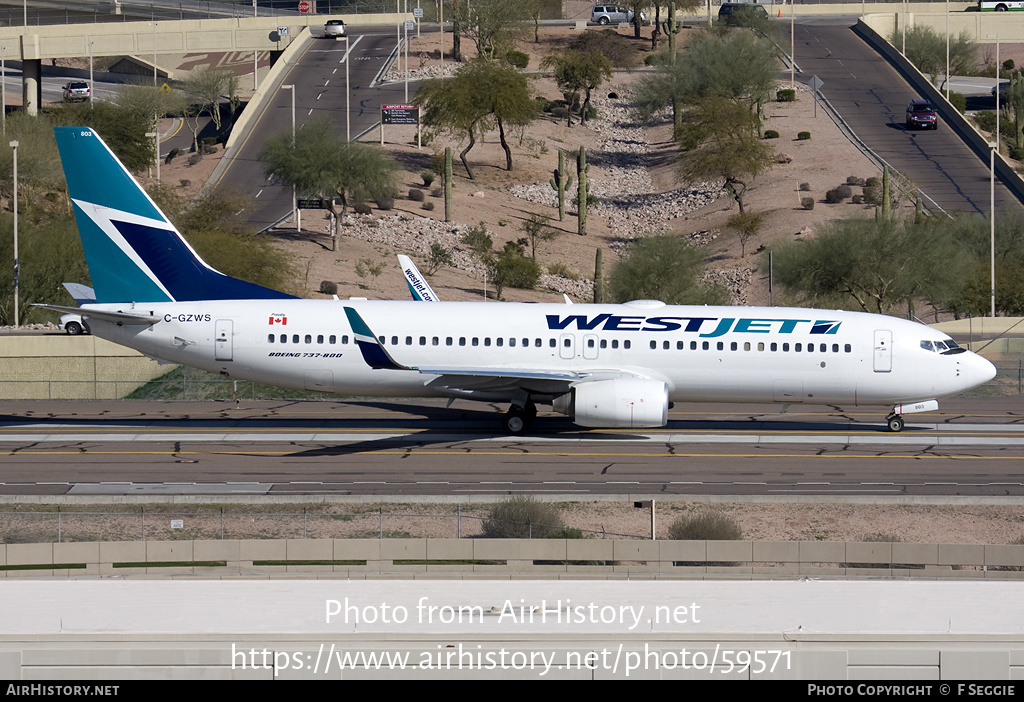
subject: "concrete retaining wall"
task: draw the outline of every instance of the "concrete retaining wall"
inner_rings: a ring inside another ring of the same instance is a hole
[[[47,335],[0,335],[0,399],[119,399],[147,382],[169,371],[173,366],[162,366],[138,352],[91,335],[74,336],[51,334]]]
[[[693,578],[722,577],[761,578],[884,576],[972,579],[1024,579],[1024,545],[976,545],[828,542],[685,541],[520,539],[282,539],[274,540],[205,540],[15,544],[0,545],[0,578],[52,576],[154,576],[197,575],[214,578],[278,574],[323,573],[354,577],[384,574],[412,578],[444,574],[448,577],[514,576],[577,577],[581,574],[615,579],[635,575]]]

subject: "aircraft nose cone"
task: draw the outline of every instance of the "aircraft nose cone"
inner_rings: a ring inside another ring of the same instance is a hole
[[[976,356],[976,362],[972,371],[972,381],[977,377],[977,383],[982,384],[991,380],[997,375],[997,369],[990,361],[980,356]]]

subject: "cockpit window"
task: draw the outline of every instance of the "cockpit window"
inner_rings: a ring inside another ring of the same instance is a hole
[[[921,348],[930,351],[934,351],[935,349],[932,342],[927,340],[922,340],[920,343]]]

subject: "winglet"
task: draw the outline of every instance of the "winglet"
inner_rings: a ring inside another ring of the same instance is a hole
[[[405,276],[412,298],[416,301],[439,302],[440,299],[427,282],[424,277],[409,257],[404,255],[398,255],[399,262]]]
[[[359,348],[365,362],[373,369],[408,370],[416,370],[397,363],[388,353],[355,309],[346,306],[344,309],[353,333],[355,341]]]

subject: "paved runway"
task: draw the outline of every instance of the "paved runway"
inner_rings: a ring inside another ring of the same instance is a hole
[[[666,428],[654,430],[587,430],[576,427],[563,417],[543,413],[528,436],[510,437],[499,434],[500,410],[483,405],[386,401],[318,402],[182,403],[97,402],[93,403],[21,403],[0,414],[0,494],[62,495],[129,494],[262,494],[461,495],[518,492],[575,494],[940,495],[1024,495],[1024,404],[1017,396],[1006,398],[958,400],[941,403],[941,412],[907,416],[907,427],[900,435],[884,431],[884,409],[718,405],[677,405]]]

